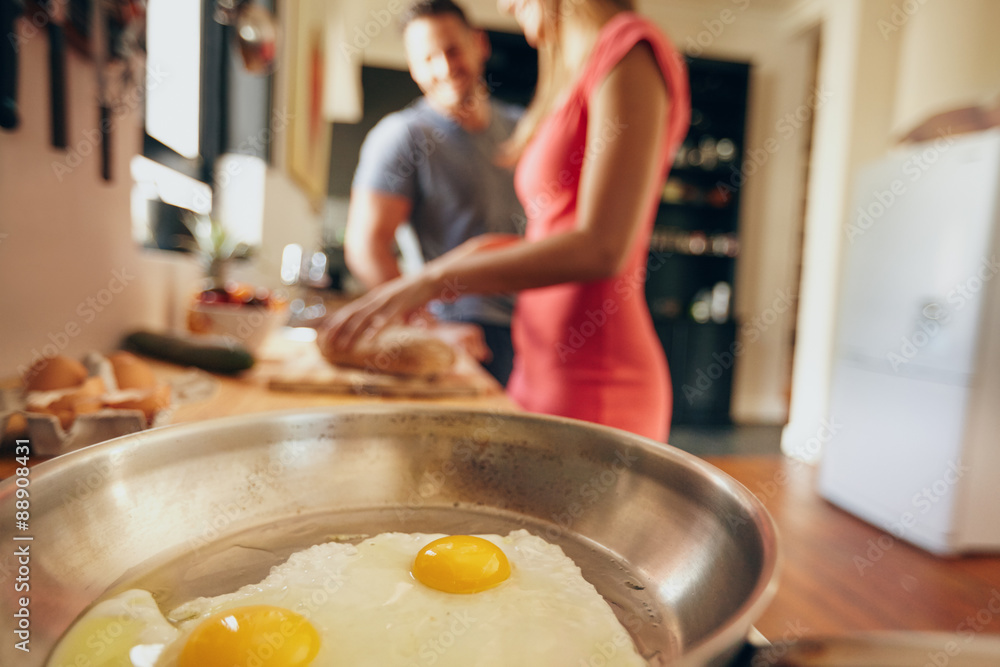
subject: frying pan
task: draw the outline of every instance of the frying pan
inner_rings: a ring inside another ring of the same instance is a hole
[[[561,546],[613,608],[650,664],[717,665],[729,663],[774,593],[779,558],[774,524],[757,498],[722,472],[683,451],[614,429],[555,417],[463,410],[376,406],[270,413],[173,426],[130,435],[44,462],[30,470],[30,529],[17,535],[30,537],[31,653],[16,651],[11,640],[0,643],[0,665],[42,666],[53,644],[79,614],[101,595],[137,586],[153,591],[164,610],[198,595],[216,595],[260,579],[292,552],[336,536],[349,540],[388,531],[504,534],[520,527]],[[15,514],[15,480],[0,482],[0,515],[8,526]],[[9,583],[0,587],[0,615],[8,625],[21,597]]]

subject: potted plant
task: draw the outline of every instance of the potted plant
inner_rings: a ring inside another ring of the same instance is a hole
[[[193,237],[187,244],[192,253],[198,256],[204,268],[206,279],[205,284],[195,296],[188,310],[187,326],[190,331],[197,334],[209,334],[223,337],[228,343],[242,346],[253,353],[273,330],[283,322],[287,314],[287,305],[284,299],[265,288],[231,280],[228,272],[234,261],[249,259],[253,253],[253,247],[234,238],[218,220],[204,215],[193,215],[184,220]]]
[[[255,250],[245,242],[236,240],[226,229],[219,220],[206,215],[193,213],[184,219],[185,225],[191,234],[191,239],[182,245],[198,257],[203,266],[208,284],[206,289],[225,288],[228,277],[229,267],[233,261],[249,259]]]

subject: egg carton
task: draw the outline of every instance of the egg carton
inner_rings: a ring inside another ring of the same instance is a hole
[[[5,434],[12,416],[21,414],[27,423],[27,437],[36,456],[55,456],[118,437],[169,424],[174,411],[178,406],[210,397],[217,389],[218,381],[208,374],[198,370],[191,370],[168,381],[171,397],[169,407],[157,412],[149,424],[142,410],[104,408],[99,411],[77,415],[69,429],[64,429],[57,416],[27,410],[27,394],[23,388],[11,388],[0,390],[0,433]],[[90,376],[101,376],[108,394],[124,394],[119,388],[109,361],[100,353],[90,353],[82,360]]]

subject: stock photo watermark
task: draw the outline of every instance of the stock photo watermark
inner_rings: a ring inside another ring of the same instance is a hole
[[[578,323],[568,327],[566,339],[555,344],[555,350],[560,361],[565,362],[572,355],[579,351],[616,315],[620,312],[623,302],[628,300],[636,291],[643,290],[650,275],[655,273],[663,267],[670,254],[650,249],[647,263],[619,277],[612,286],[616,298],[608,298],[603,301],[599,308],[586,310]]]
[[[11,537],[13,544],[13,554],[17,567],[13,590],[20,594],[15,601],[16,610],[13,615],[15,625],[14,634],[19,641],[14,644],[15,648],[26,653],[30,653],[31,632],[31,568],[33,536],[29,534],[31,521],[31,470],[29,466],[30,441],[20,439],[15,441],[15,461],[18,466],[14,469],[15,499],[14,526],[18,532]]]
[[[851,559],[861,577],[865,576],[867,570],[875,566],[896,544],[898,540],[903,539],[917,524],[922,516],[926,516],[934,507],[950,494],[952,489],[971,469],[959,459],[951,462],[938,479],[925,485],[912,496],[910,502],[912,509],[902,513],[888,528],[889,532],[868,540],[864,554],[857,554]]]
[[[844,229],[849,242],[853,243],[868,231],[903,197],[907,194],[911,186],[919,181],[955,143],[954,137],[950,136],[951,128],[939,131],[939,137],[930,145],[905,160],[900,168],[902,176],[893,180],[887,188],[873,191],[869,204],[857,208],[854,221]]]
[[[927,4],[934,0],[904,0],[903,2],[893,4],[891,11],[888,17],[884,17],[879,19],[876,24],[883,38],[887,39],[892,35],[900,31],[909,21],[914,16]]]
[[[30,361],[17,367],[17,372],[23,381],[27,381],[32,375],[32,368],[39,362],[55,357],[68,347],[71,341],[82,333],[84,325],[88,325],[94,322],[137,277],[129,273],[127,267],[112,271],[112,276],[105,287],[80,302],[74,311],[79,319],[69,320],[61,329],[47,333],[48,342],[38,348],[33,348],[30,353]]]
[[[490,443],[494,435],[502,431],[509,416],[497,409],[492,409],[485,423],[476,427],[470,436],[456,443],[455,452],[457,459],[447,459],[434,469],[424,471],[416,481],[404,505],[395,510],[397,519],[404,523],[426,504],[427,500],[439,494],[449,480],[459,473],[462,465],[467,465],[476,459],[481,448]]]
[[[93,497],[94,493],[115,475],[123,459],[122,451],[114,451],[107,460],[96,461],[87,474],[80,473],[76,478],[74,484],[63,492],[63,505],[68,506],[77,502],[86,501]],[[145,437],[144,433],[139,433],[134,436],[136,445],[140,446]]]
[[[419,662],[412,662],[406,667],[419,667],[423,665],[433,665],[455,645],[459,638],[463,637],[477,621],[468,611],[464,610],[449,615],[451,621],[447,628],[443,629],[436,638],[427,640],[421,644],[418,650]]]
[[[986,605],[978,610],[976,614],[968,616],[957,626],[956,631],[960,636],[968,642],[972,640],[976,634],[981,632],[996,619],[1000,612],[1000,591],[995,588],[990,591],[990,597]],[[949,650],[949,654],[953,653]]]
[[[638,457],[628,451],[616,450],[614,461],[609,464],[606,469],[593,475],[577,487],[576,493],[579,500],[568,503],[562,511],[552,513],[550,518],[554,521],[555,526],[546,526],[545,531],[546,540],[554,541],[566,534],[580,517],[590,508],[594,506],[610,491],[616,487],[621,476],[629,470],[639,461]]]
[[[751,661],[751,667],[764,667],[779,664],[786,654],[791,646],[795,644],[811,632],[811,628],[807,626],[800,620],[785,622],[785,631],[780,638],[772,641],[769,646],[758,650]]]
[[[537,194],[530,199],[524,207],[524,214],[529,218],[535,218],[541,215],[545,208],[551,205],[567,187],[574,186],[578,183],[581,168],[585,161],[594,159],[608,149],[609,145],[616,141],[629,126],[621,121],[618,116],[613,119],[608,119],[596,130],[592,141],[588,140],[585,145],[578,148],[569,155],[568,161],[572,168],[562,168],[557,177],[547,181]]]
[[[805,127],[815,114],[833,98],[832,92],[820,87],[815,87],[806,101],[787,113],[775,122],[774,133],[763,141],[759,147],[750,148],[739,165],[730,165],[731,173],[727,182],[720,181],[715,185],[731,193],[742,186],[768,164],[772,156],[780,152],[784,144]]]
[[[582,660],[577,664],[581,667],[604,667],[609,664],[621,652],[630,653],[633,649],[634,645],[630,637],[624,630],[620,630],[613,633],[612,637],[608,641],[600,642],[595,642],[592,647],[592,652],[587,660]]]
[[[773,474],[770,480],[758,481],[755,488],[750,490],[761,502],[766,504],[768,500],[772,499],[792,480],[791,473],[807,465],[809,460],[814,460],[823,447],[829,443],[845,425],[832,416],[828,419],[821,419],[815,436],[809,438],[798,447],[793,450],[793,454],[785,458],[782,467]],[[741,507],[735,512],[725,512],[722,517],[730,528],[736,528],[749,524],[751,520],[745,507]]]
[[[365,49],[388,27],[393,24],[402,12],[408,7],[408,3],[401,0],[390,0],[384,8],[370,10],[363,25],[353,25],[353,38],[350,43],[342,41],[340,45],[341,52],[348,57],[360,56]]]
[[[778,491],[790,482],[789,472],[808,465],[807,461],[815,461],[822,450],[846,425],[840,422],[835,415],[820,420],[820,424],[814,436],[810,437],[800,444],[793,446],[785,460],[785,466],[774,473],[770,480],[757,482],[755,493],[760,500],[765,501],[777,495]]]
[[[440,127],[433,127],[428,134],[420,133],[412,140],[412,144],[405,153],[398,158],[397,169],[384,175],[386,184],[394,193],[404,183],[414,175],[418,167],[422,166],[427,163],[429,158],[436,152],[439,145],[447,138],[447,134]]]
[[[947,324],[971,302],[973,302],[976,297],[1000,270],[1000,266],[995,255],[988,259],[984,258],[974,273],[951,289],[946,296],[946,305],[938,303],[931,303],[924,306],[921,311],[921,319],[915,331],[901,337],[900,346],[895,350],[887,353],[886,358],[893,370],[897,372],[912,361],[935,340]]]
[[[689,405],[693,405],[694,401],[702,397],[711,389],[715,382],[724,377],[729,370],[733,368],[737,360],[747,352],[749,347],[759,341],[770,328],[784,316],[793,312],[796,304],[797,292],[792,288],[779,290],[769,306],[746,322],[740,328],[741,340],[732,343],[726,352],[712,352],[713,361],[707,366],[696,371],[694,384],[685,383],[682,387],[682,392]]]
[[[33,39],[47,29],[51,21],[50,14],[39,7],[34,11],[29,14],[25,14],[21,17],[20,26],[20,30],[16,29],[8,34],[6,38],[13,47],[16,53],[20,53],[21,49],[25,43]]]
[[[751,0],[731,0],[734,9],[728,8],[721,10],[715,18],[702,20],[704,29],[692,36],[688,36],[685,45],[685,52],[696,57],[701,56],[705,49],[709,48],[715,41],[723,35],[727,28],[737,22],[739,15],[748,9],[751,4]]]
[[[167,73],[148,66],[145,71],[146,75],[144,84],[132,87],[127,94],[115,102],[108,117],[99,123],[97,127],[84,129],[82,138],[68,149],[64,157],[51,163],[51,167],[58,181],[61,182],[90,156],[100,152],[102,143],[115,125],[123,118],[141,107],[144,103],[146,90],[152,90],[159,86],[167,76]]]
[[[231,152],[241,154],[258,155],[266,151],[274,137],[284,131],[296,116],[285,109],[278,109],[273,112],[268,126],[247,137],[236,147]],[[227,161],[224,169],[215,174],[215,185],[216,191],[227,188],[233,181],[243,173],[243,165],[238,161]],[[209,210],[212,205],[211,197],[198,189],[192,200],[193,207],[199,210]]]
[[[449,140],[449,134],[439,127],[435,126],[417,134],[409,133],[410,143],[397,158],[395,168],[384,174],[384,183],[390,192],[400,192],[403,185],[413,177],[418,168],[426,164],[431,156],[435,154],[439,145]],[[482,86],[476,88],[468,99],[464,100],[460,106],[449,115],[459,120],[468,118],[478,104],[489,100],[491,94],[497,90],[502,84],[494,79],[493,75],[489,74],[481,80]]]
[[[229,501],[212,507],[214,514],[211,518],[203,520],[198,534],[188,539],[188,546],[196,551],[218,539],[239,522],[248,507],[252,506],[268,490],[280,490],[280,480],[289,466],[299,459],[305,450],[305,445],[298,442],[290,442],[282,446],[276,457],[272,457],[267,463],[262,465],[247,476],[245,488]]]
[[[1000,613],[1000,590],[993,588],[990,592],[990,596],[987,602],[973,615],[968,616],[955,628],[956,639],[950,639],[940,646],[940,650],[927,652],[927,660],[922,667],[948,667],[954,658],[962,654],[975,638],[986,630]]]

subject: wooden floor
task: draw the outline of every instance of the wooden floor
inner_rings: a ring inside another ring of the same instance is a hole
[[[900,630],[1000,633],[1000,556],[942,559],[896,539],[824,501],[815,491],[815,468],[783,457],[720,457],[707,459],[749,488],[765,505],[776,521],[785,564],[776,598],[755,626],[771,641],[793,638],[793,634],[834,635],[876,630]]]

